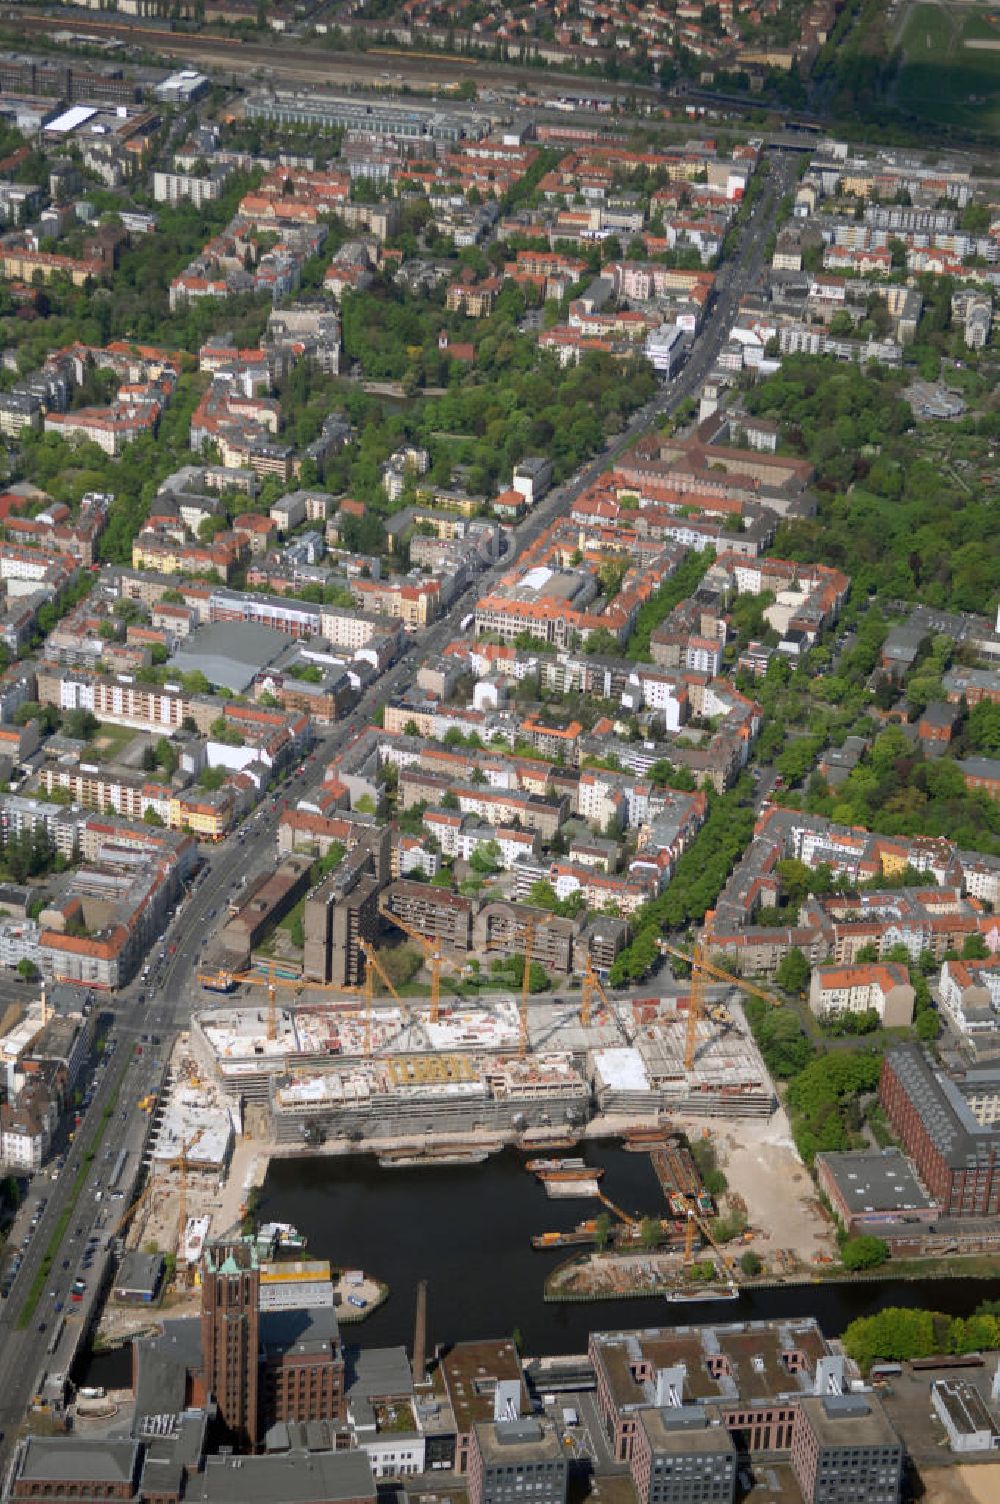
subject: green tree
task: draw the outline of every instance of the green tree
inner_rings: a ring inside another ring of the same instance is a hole
[[[799,994],[807,988],[810,978],[810,966],[803,952],[796,947],[792,947],[782,959],[776,971],[775,978],[778,986],[790,994]]]
[[[842,1263],[846,1269],[853,1271],[863,1270],[877,1267],[886,1262],[889,1255],[888,1246],[884,1240],[875,1236],[863,1235],[845,1240],[840,1249]]]
[[[63,728],[66,735],[72,739],[89,740],[98,727],[100,723],[91,711],[83,708],[79,708],[67,712],[63,719]]]
[[[739,1261],[741,1270],[747,1278],[753,1278],[759,1275],[763,1269],[762,1261],[758,1255],[751,1250],[747,1250],[741,1256]]]
[[[154,750],[155,762],[167,778],[173,777],[178,765],[178,756],[176,750],[170,741],[165,737],[159,737]]]
[[[642,1219],[640,1230],[640,1244],[645,1249],[650,1250],[656,1247],[660,1241],[661,1233],[660,1223],[658,1219],[653,1217],[646,1217]]]
[[[545,879],[540,879],[532,884],[528,894],[528,902],[533,906],[544,909],[550,912],[555,912],[559,905],[559,899],[551,883]]]
[[[878,1360],[910,1360],[929,1356],[940,1350],[937,1325],[934,1312],[912,1308],[889,1307],[871,1316],[858,1318],[848,1325],[842,1339],[847,1353],[865,1370]]]
[[[612,1228],[612,1219],[607,1211],[601,1211],[595,1220],[595,1245],[598,1252],[604,1251],[608,1244]]]

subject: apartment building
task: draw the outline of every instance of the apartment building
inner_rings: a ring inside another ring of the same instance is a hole
[[[844,967],[822,966],[814,968],[811,978],[809,1001],[812,1012],[822,1018],[836,1018],[846,1013],[857,1014],[872,1010],[876,1012],[883,1027],[907,1027],[913,1020],[914,991],[906,967],[892,962],[877,964],[858,964]]]

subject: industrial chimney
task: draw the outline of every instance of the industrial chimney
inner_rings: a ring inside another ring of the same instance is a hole
[[[422,1384],[425,1378],[427,1334],[427,1281],[422,1278],[418,1283],[417,1292],[412,1361],[413,1380],[415,1385]]]

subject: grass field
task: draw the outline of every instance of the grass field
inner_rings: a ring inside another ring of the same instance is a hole
[[[941,126],[953,126],[986,134],[1000,135],[1000,26],[989,19],[996,7],[986,5],[965,7],[923,3],[913,6],[902,35],[904,62],[897,82],[896,103],[900,110]],[[967,41],[997,41],[997,50],[967,47]]]
[[[136,729],[107,723],[101,723],[99,729],[95,732],[91,742],[91,747],[109,761],[116,761],[137,734]]]

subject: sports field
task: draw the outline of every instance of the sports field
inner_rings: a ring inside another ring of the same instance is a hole
[[[919,3],[910,10],[902,34],[903,64],[896,86],[896,105],[903,111],[943,126],[952,125],[1000,137],[1000,5]]]

